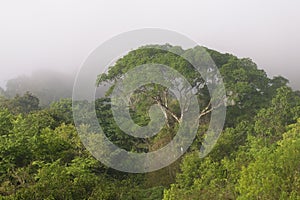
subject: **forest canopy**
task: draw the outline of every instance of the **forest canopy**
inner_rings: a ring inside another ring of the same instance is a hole
[[[188,81],[196,88],[196,93],[201,111],[210,111],[210,96],[202,78],[182,56],[187,56],[192,59],[198,59],[203,49],[208,52],[222,76],[227,94],[227,114],[224,128],[216,145],[207,157],[199,158],[199,151],[210,120],[210,112],[203,112],[199,121],[199,126],[195,140],[183,156],[171,165],[157,171],[143,174],[133,174],[117,171],[104,165],[93,157],[82,144],[73,121],[72,110],[72,100],[61,96],[47,106],[41,106],[40,99],[24,86],[23,93],[12,87],[6,91],[0,88],[0,199],[101,199],[105,200],[120,199],[178,200],[191,199],[300,199],[300,93],[292,90],[288,85],[288,80],[280,76],[271,78],[249,58],[239,58],[230,54],[223,54],[207,48],[197,47],[185,50],[178,46],[164,45],[159,49],[148,46],[139,48],[130,52],[110,67],[107,73],[98,75],[97,85],[108,83],[112,86],[107,91],[105,97],[96,99],[94,103],[99,123],[103,128],[107,137],[117,145],[128,151],[144,153],[157,150],[169,143],[176,133],[182,112],[174,95],[168,94],[166,88],[156,85],[147,85],[132,94],[129,109],[133,121],[141,126],[147,125],[150,119],[148,111],[153,104],[158,104],[165,112],[166,124],[156,136],[148,138],[135,138],[124,133],[116,124],[111,110],[110,95],[117,81],[123,78],[124,74],[138,65],[157,63],[169,66],[185,76]],[[89,129],[82,123],[81,130]]]

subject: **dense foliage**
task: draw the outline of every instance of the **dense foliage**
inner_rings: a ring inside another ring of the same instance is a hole
[[[154,104],[160,105],[165,112],[166,124],[158,135],[147,139],[135,138],[124,133],[116,124],[112,115],[109,96],[116,81],[123,78],[123,74],[138,65],[149,63],[159,63],[172,67],[185,76],[190,83],[197,89],[196,93],[202,110],[197,137],[183,157],[171,165],[158,171],[144,174],[131,174],[119,172],[105,166],[91,156],[82,144],[77,134],[72,117],[72,100],[62,99],[45,108],[39,107],[39,99],[29,92],[10,98],[0,96],[0,199],[124,199],[174,200],[191,199],[300,199],[300,96],[288,86],[288,81],[282,77],[275,77],[271,79],[248,58],[241,59],[229,54],[223,54],[209,49],[205,49],[211,56],[223,77],[227,93],[227,116],[225,126],[219,141],[210,154],[204,158],[199,158],[199,151],[210,117],[207,106],[210,108],[208,92],[201,77],[185,59],[171,52],[197,60],[204,49],[199,47],[186,50],[165,44],[158,49],[143,47],[130,52],[114,64],[106,74],[99,75],[98,84],[109,83],[113,86],[108,90],[106,98],[97,99],[95,103],[97,116],[108,138],[119,146],[129,151],[140,152],[149,152],[160,148],[169,142],[176,133],[182,112],[174,95],[168,93],[166,88],[153,84],[146,85],[132,95],[129,108],[133,121],[140,125],[146,125],[149,121],[148,109]],[[0,95],[6,93],[1,89]],[[83,124],[81,128],[88,128]]]

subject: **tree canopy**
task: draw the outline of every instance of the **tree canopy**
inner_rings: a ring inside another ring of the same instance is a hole
[[[299,92],[292,90],[288,85],[288,80],[280,76],[271,78],[249,58],[239,58],[230,54],[224,54],[202,47],[196,47],[184,50],[180,47],[168,45],[150,45],[133,50],[116,62],[107,72],[98,76],[97,85],[108,83],[112,86],[106,91],[106,97],[97,99],[93,103],[87,103],[88,106],[94,105],[99,123],[103,128],[105,134],[112,142],[122,148],[132,152],[145,153],[157,150],[169,143],[176,134],[184,111],[180,106],[178,99],[165,87],[158,84],[147,84],[132,93],[128,109],[133,122],[141,126],[146,126],[150,121],[149,109],[156,104],[163,110],[166,123],[157,135],[147,138],[138,138],[125,134],[114,119],[110,97],[118,81],[124,79],[124,74],[137,66],[156,63],[168,66],[182,74],[194,89],[200,107],[199,114],[199,126],[195,140],[183,156],[171,165],[154,172],[143,174],[133,174],[117,171],[104,165],[95,159],[82,144],[74,124],[71,98],[52,102],[47,108],[40,105],[40,99],[30,92],[12,96],[4,96],[5,92],[0,89],[0,199],[88,199],[119,200],[146,199],[150,200],[215,199],[300,199],[300,99]],[[203,59],[204,50],[209,54],[223,77],[226,90],[227,115],[223,131],[217,143],[207,157],[200,158],[200,148],[209,123],[212,107],[208,89],[203,78],[184,57],[195,61]],[[82,123],[81,129],[86,130],[91,128]]]

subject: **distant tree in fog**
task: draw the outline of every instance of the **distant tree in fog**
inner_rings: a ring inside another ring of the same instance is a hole
[[[10,99],[17,95],[23,95],[27,91],[29,91],[40,99],[40,105],[44,106],[49,104],[54,101],[56,101],[62,98],[71,98],[74,78],[73,76],[64,74],[57,72],[47,70],[35,71],[31,76],[20,76],[16,78],[9,80],[6,85],[6,89],[5,93]],[[0,92],[1,95],[1,89]]]
[[[0,96],[5,96],[5,91],[1,86],[0,89]]]

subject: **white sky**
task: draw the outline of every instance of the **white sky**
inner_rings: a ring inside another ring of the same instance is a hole
[[[294,0],[215,0],[187,0],[183,1],[169,0],[127,0],[123,1],[109,0],[104,1],[98,0],[18,0],[0,0],[0,86],[5,81],[17,75],[31,72],[36,69],[49,68],[65,72],[73,71],[79,67],[92,50],[104,41],[120,33],[135,29],[150,27],[169,29],[184,34],[204,46],[223,52],[228,52],[241,57],[250,57],[271,76],[279,74],[287,77],[295,88],[300,89],[299,69],[300,45],[300,0]]]

